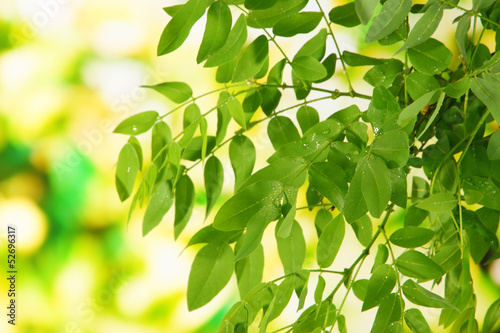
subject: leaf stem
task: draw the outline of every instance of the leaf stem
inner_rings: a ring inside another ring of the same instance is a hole
[[[457,9],[459,9],[474,16],[483,20],[495,26],[500,28],[500,24],[493,21],[483,16],[478,13],[473,11],[457,5],[445,0],[439,0],[440,2],[453,7]]]

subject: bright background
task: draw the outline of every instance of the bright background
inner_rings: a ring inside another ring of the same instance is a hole
[[[4,310],[0,311],[0,331],[34,333],[93,332],[215,332],[221,318],[238,296],[235,279],[210,305],[192,313],[187,312],[185,296],[189,268],[197,248],[182,251],[190,236],[202,226],[205,199],[202,192],[197,197],[197,206],[189,226],[177,242],[173,241],[172,214],[167,215],[162,224],[145,238],[141,236],[141,211],[136,212],[127,226],[128,203],[120,203],[114,188],[114,169],[119,150],[128,138],[111,133],[120,121],[137,112],[155,110],[162,114],[175,107],[161,96],[142,89],[141,85],[180,80],[190,83],[197,96],[216,87],[213,82],[214,72],[196,65],[195,58],[203,30],[203,21],[196,25],[185,47],[168,56],[156,58],[156,45],[162,30],[169,18],[161,8],[181,2],[166,0],[5,0],[0,2],[0,241],[1,254],[0,308],[5,309],[7,284],[4,274],[6,270],[6,231],[8,223],[16,225],[18,230],[17,247],[17,326],[6,325]],[[479,314],[482,318],[488,304],[500,296],[500,274],[490,274],[500,265],[492,265],[488,271],[475,270]],[[369,311],[359,320],[360,302],[353,298],[344,309],[351,332],[365,332],[371,323],[376,311]],[[339,29],[338,38],[343,49],[390,57],[395,51],[365,45]],[[283,275],[271,231],[265,235],[266,261],[265,279]],[[350,229],[334,267],[341,269],[349,264],[362,251]],[[270,145],[262,128],[250,131],[257,145],[259,168],[270,153]],[[324,120],[327,115],[352,103],[348,98],[315,104]],[[311,215],[303,211],[297,216],[311,245],[315,238]],[[345,91],[345,80],[339,70],[328,86]],[[292,304],[281,320],[281,325],[291,321],[296,315]],[[202,190],[201,167],[191,172],[198,189]],[[440,30],[439,37],[454,50],[453,37]],[[206,109],[214,105],[217,95],[205,99],[199,105]],[[178,131],[180,112],[168,120],[174,131]],[[309,244],[307,264],[314,266],[315,248]],[[149,151],[150,133],[139,136],[145,151]],[[226,198],[232,191],[231,174],[227,171]],[[301,45],[284,45],[285,51],[293,54]],[[431,322],[436,322],[438,311],[424,313]],[[354,70],[350,74],[359,80],[365,70]],[[401,221],[396,215],[392,228],[396,229]],[[278,54],[271,54],[271,64],[279,60]],[[366,83],[358,82],[363,87],[370,92]],[[227,156],[223,148],[219,156]],[[325,9],[333,7],[333,0]]]

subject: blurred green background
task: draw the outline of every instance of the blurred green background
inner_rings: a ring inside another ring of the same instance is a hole
[[[140,85],[179,80],[188,82],[197,95],[212,89],[214,72],[194,65],[204,23],[197,24],[187,45],[168,57],[156,58],[156,47],[159,36],[168,19],[162,8],[183,1],[123,0],[3,0],[0,4],[0,235],[2,278],[6,270],[6,230],[9,223],[17,226],[17,326],[8,325],[2,310],[0,332],[90,332],[214,332],[223,315],[238,296],[234,282],[208,306],[192,313],[187,312],[185,294],[190,265],[196,250],[182,251],[190,235],[203,224],[204,199],[202,193],[197,199],[198,207],[184,236],[174,243],[170,216],[144,239],[141,235],[141,211],[136,212],[127,226],[128,203],[120,203],[114,187],[114,169],[119,150],[128,138],[111,133],[120,121],[137,112],[155,110],[162,114],[174,107],[160,96],[142,89]],[[474,269],[478,283],[475,287],[480,299],[479,311],[485,312],[487,305],[499,296],[500,265],[493,265],[486,270]],[[265,278],[280,275],[280,264],[272,244],[272,231],[265,249],[271,253],[267,262]],[[340,33],[341,46],[354,52],[359,46],[367,54],[381,51],[376,48],[370,49],[345,34],[343,29]],[[337,263],[348,265],[361,249],[350,233],[350,245],[342,246],[347,255]],[[350,99],[326,102],[322,116],[350,104]],[[266,157],[266,138],[256,129],[252,135],[260,140],[261,166]],[[346,307],[348,320],[359,316],[360,303],[355,300]],[[7,304],[7,280],[0,279],[1,308]],[[368,313],[366,322],[351,323],[360,331],[371,324],[374,313]],[[202,189],[201,168],[193,169],[198,189]],[[143,147],[149,147],[149,133],[140,137]],[[280,322],[285,323],[295,316],[292,308]],[[312,240],[313,228],[310,222],[304,231]],[[174,131],[181,118],[175,116],[170,120]],[[342,87],[344,80],[336,78],[330,84]],[[208,106],[213,105],[217,95],[205,99]],[[430,318],[431,323],[438,321],[436,312]],[[289,45],[285,47],[292,52],[299,46]],[[443,40],[452,41],[451,37],[443,33]],[[302,218],[306,221],[312,217],[305,212]],[[383,56],[391,56],[393,52],[385,50]]]

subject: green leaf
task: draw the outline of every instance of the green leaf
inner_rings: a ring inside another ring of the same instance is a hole
[[[300,12],[283,18],[276,23],[273,28],[273,33],[278,36],[289,37],[294,36],[298,34],[308,33],[315,29],[323,17],[322,13],[318,12]]]
[[[349,188],[345,198],[345,203],[343,209],[343,213],[347,222],[352,223],[356,221],[364,216],[368,210],[362,191],[363,167],[358,167],[355,172],[353,177]]]
[[[336,24],[341,25],[347,27],[353,27],[358,25],[361,23],[355,9],[355,2],[351,2],[344,5],[335,7],[329,13],[329,17],[330,21]]]
[[[307,106],[301,106],[298,110],[296,114],[297,119],[299,123],[302,133],[308,132],[307,131],[307,130],[319,122],[319,115],[317,110],[311,107]]]
[[[205,165],[204,174],[204,181],[207,199],[206,213],[206,217],[208,216],[211,210],[215,204],[221,193],[224,180],[224,172],[222,164],[218,158],[212,155],[207,161]]]
[[[309,182],[315,189],[329,200],[335,206],[341,209],[344,205],[344,199],[348,189],[347,184],[347,179],[345,174],[341,167],[332,162],[318,162],[310,165],[309,170]]]
[[[300,136],[297,129],[293,123],[289,118],[281,116],[274,116],[268,124],[267,131],[270,140],[275,150],[279,150],[283,146],[288,143],[300,140]]]
[[[408,226],[403,228],[399,229],[392,233],[390,237],[390,241],[394,244],[401,247],[408,248],[413,248],[425,245],[427,243],[434,237],[434,232],[430,229],[413,226]]]
[[[202,150],[206,153],[204,154],[209,154],[215,146],[215,137],[211,136],[207,136],[206,141],[206,149],[204,149],[204,139],[200,136],[193,138],[189,146],[184,149],[182,156],[183,159],[192,161],[201,160],[203,156]]]
[[[450,193],[437,193],[439,194],[434,194],[429,197],[425,199],[417,205],[418,208],[426,210],[432,212],[447,212],[451,210],[456,207],[457,203],[457,199]]]
[[[320,305],[322,302],[323,295],[326,284],[326,282],[322,275],[319,275],[318,278],[318,283],[317,283],[314,295],[314,299],[316,304]]]
[[[281,284],[280,284],[276,293],[276,298],[278,301],[273,308],[273,312],[270,317],[270,321],[278,317],[279,317],[288,304],[290,300],[294,290],[295,280],[297,278],[294,274],[293,276],[289,276],[285,278]]]
[[[197,129],[200,122],[201,116],[202,118],[200,108],[194,103],[187,106],[184,112],[183,117],[183,136],[178,142],[180,147],[183,148],[187,147],[190,143]]]
[[[334,119],[345,125],[358,120],[359,119],[361,115],[361,111],[357,105],[352,105],[348,107],[337,111],[330,116],[329,119]]]
[[[240,238],[237,243],[235,247],[236,252],[235,259],[236,262],[245,258],[253,253],[258,247],[261,243],[264,232],[268,225],[271,220],[275,219],[277,214],[277,210],[275,206],[272,205],[266,208],[268,209],[263,209],[253,216],[248,222],[246,230],[244,234]]]
[[[368,246],[368,244],[370,244],[373,232],[372,228],[373,229],[371,220],[367,215],[363,215],[362,217],[355,221],[350,224],[353,229],[359,242],[364,246]]]
[[[175,6],[164,7],[163,10],[171,17],[175,16],[180,10],[183,6],[184,5],[173,5]]]
[[[132,194],[136,178],[139,168],[139,159],[135,150],[131,143],[127,143],[120,152],[118,159],[116,170],[115,183],[117,191],[119,197],[122,202],[128,198]]]
[[[289,237],[283,238],[280,237],[276,234],[276,238],[278,249],[279,255],[284,268],[285,274],[288,274],[300,271],[304,262],[306,254],[306,244],[304,236],[301,228],[298,222],[294,221],[292,227],[292,231]],[[276,233],[277,233],[279,229],[279,224],[276,228]]]
[[[489,307],[487,311],[484,319],[482,332],[487,333],[492,332],[493,329],[496,323],[500,318],[500,299],[498,299]]]
[[[221,242],[232,243],[239,239],[242,234],[242,230],[231,231],[227,232],[216,229],[211,224],[199,230],[192,238],[191,238],[186,247],[188,247],[196,244]]]
[[[391,197],[390,201],[402,208],[406,208],[408,195],[407,192],[407,183],[406,174],[403,168],[389,169],[391,180]]]
[[[129,135],[137,135],[146,132],[155,124],[158,119],[158,113],[155,111],[147,111],[132,116],[126,119],[119,124],[112,133],[117,133]]]
[[[404,126],[410,123],[410,121],[416,117],[426,105],[428,105],[430,101],[437,93],[436,91],[431,91],[426,93],[417,99],[412,103],[402,110],[399,116],[397,123],[402,126]]]
[[[467,50],[468,42],[469,44],[468,32],[470,28],[471,15],[465,14],[459,21],[455,33],[455,38],[457,42],[462,58],[465,63],[468,63]]]
[[[372,158],[363,166],[362,177],[362,192],[368,209],[371,215],[376,218],[380,217],[389,202],[391,195],[391,184],[389,171],[386,165],[378,159]]]
[[[382,265],[384,265],[387,261],[389,254],[389,252],[386,246],[382,244],[379,244],[372,268],[371,272],[373,273],[375,271]]]
[[[334,53],[332,53],[326,57],[322,62],[322,65],[326,68],[327,72],[327,75],[323,78],[318,80],[312,81],[315,83],[320,83],[325,82],[331,78],[335,73],[337,60],[337,55]]]
[[[292,15],[298,12],[305,7],[308,1],[306,0],[277,0],[273,6],[269,8],[262,10],[253,10],[249,13],[248,18],[248,26],[255,28],[272,28],[279,21],[284,18]]]
[[[499,132],[498,130],[493,133],[488,142],[487,150],[488,158],[491,160],[499,160],[500,158],[500,130]]]
[[[204,61],[211,55],[218,51],[225,43],[231,30],[232,18],[230,9],[224,1],[215,1],[210,7],[207,14],[207,21],[201,45],[196,59],[198,64]]]
[[[424,74],[433,75],[438,74],[445,70],[451,64],[452,53],[444,44],[437,40],[431,38],[426,41],[412,48],[408,49],[408,55],[411,62],[416,69]]]
[[[315,227],[317,232],[318,238],[320,237],[322,233],[330,222],[333,220],[332,214],[327,210],[323,208],[316,213],[315,222]]]
[[[221,103],[220,109],[226,108],[223,112],[229,111],[229,113],[240,126],[244,129],[246,129],[247,121],[243,107],[240,101],[233,95],[226,91],[222,91],[220,95],[219,100]]]
[[[411,308],[413,309],[409,309],[404,312],[404,318],[406,323],[413,333],[432,333],[432,332],[427,322],[422,314],[419,309]]]
[[[409,35],[403,46],[397,51],[398,53],[405,50],[416,46],[423,43],[429,39],[436,30],[443,16],[444,4],[438,1],[431,5],[411,30]]]
[[[233,77],[236,66],[238,62],[238,58],[235,58],[221,65],[217,68],[216,77],[216,82],[218,83],[222,83],[222,84],[231,82],[231,81]]]
[[[254,40],[243,52],[239,60],[234,73],[233,80],[235,82],[246,80],[254,77],[257,75],[264,64],[269,58],[269,53],[267,36],[261,35]]]
[[[493,80],[487,80],[488,74],[482,78],[474,77],[471,82],[471,88],[473,93],[486,105],[496,121],[500,123],[500,101],[497,97],[499,84],[495,84]]]
[[[458,309],[445,299],[438,295],[427,290],[416,283],[412,280],[408,279],[402,286],[402,290],[406,298],[411,302],[415,304],[427,307],[436,308],[452,308],[458,310]]]
[[[361,279],[356,281],[355,281],[352,288],[354,293],[356,297],[362,301],[364,301],[364,300],[366,296],[368,284],[369,284],[369,280],[367,279]]]
[[[192,97],[193,92],[189,85],[183,82],[166,82],[155,85],[149,86],[143,86],[143,87],[152,89],[158,92],[163,95],[169,99],[173,102],[178,104],[182,103],[186,101]]]
[[[245,0],[245,7],[250,10],[261,10],[266,9],[271,7],[275,4],[277,0]]]
[[[338,214],[337,217],[331,220],[321,234],[318,241],[317,248],[317,262],[320,268],[325,268],[330,267],[335,259],[342,243],[345,233],[345,223],[342,215]]]
[[[379,59],[373,58],[358,54],[349,52],[350,51],[344,51],[342,55],[344,60],[346,64],[353,67],[358,66],[362,66],[377,65],[385,63],[383,59]]]
[[[419,208],[415,205],[411,205],[413,206],[408,207],[404,219],[404,226],[407,227],[412,226],[416,227],[423,223],[424,220],[429,216],[429,212],[425,210]]]
[[[402,75],[404,64],[400,61],[396,59],[391,59],[380,65],[375,66],[371,69],[364,75],[363,79],[371,85],[375,87],[381,85],[387,88],[391,86],[395,79],[398,75]]]
[[[374,272],[370,278],[367,286],[367,290],[362,309],[363,312],[374,307],[380,304],[385,297],[390,294],[396,285],[397,275],[396,271],[390,266],[385,264],[379,266]]]
[[[354,1],[355,5],[355,9],[358,17],[362,24],[365,25],[369,22],[375,10],[375,9],[379,2],[379,0],[356,0]]]
[[[174,199],[173,192],[171,186],[169,182],[161,182],[156,185],[154,189],[149,203],[144,215],[143,224],[143,236],[146,235],[160,223],[163,217],[168,211],[172,205]]]
[[[262,102],[262,98],[260,93],[258,89],[252,89],[247,92],[247,93],[242,104],[245,114],[247,122],[248,122],[251,117],[255,113]]]
[[[481,9],[485,9],[489,7],[494,3],[495,3],[495,0],[473,0],[473,10],[476,11]]]
[[[336,317],[336,310],[335,305],[328,302],[322,302],[321,307],[315,304],[310,307],[303,312],[299,318],[295,323],[293,327],[292,333],[309,333],[313,332],[316,333],[321,330],[321,329],[332,325]]]
[[[231,142],[229,148],[229,154],[231,162],[232,167],[235,175],[235,192],[237,192],[243,182],[252,174],[253,168],[255,164],[256,154],[255,148],[251,140],[245,136],[241,135],[242,136],[236,136]]]
[[[229,93],[225,91],[220,93],[217,103],[217,123],[216,140],[216,144],[219,145],[222,143],[226,135],[228,126],[231,119],[231,115],[229,111],[229,107],[227,101],[232,97]]]
[[[459,80],[455,82],[449,84],[445,87],[444,92],[449,96],[453,98],[459,98],[465,94],[470,88],[471,83],[471,79],[466,77]]]
[[[187,224],[191,216],[194,207],[195,199],[195,190],[194,185],[189,176],[184,175],[179,178],[175,190],[175,209],[174,232],[174,238],[177,239],[180,234],[183,230]]]
[[[402,311],[402,301],[400,297],[396,294],[388,294],[382,301],[377,312],[374,322],[373,326],[370,332],[373,333],[385,333],[389,331],[389,327],[395,322],[397,322],[401,319]]]
[[[295,58],[292,62],[292,67],[293,71],[299,78],[310,81],[319,80],[323,78],[327,75],[327,71],[325,67],[316,59],[311,56],[302,56]]]
[[[261,181],[248,186],[229,199],[219,210],[214,220],[214,227],[220,230],[225,231],[239,230],[245,228],[249,220],[262,209],[270,207],[282,194],[283,190],[281,184],[276,181]]]
[[[235,271],[237,279],[240,298],[242,299],[257,285],[261,283],[263,274],[264,264],[264,251],[262,245],[261,245],[248,256],[240,260],[235,263]]]
[[[299,50],[295,55],[293,59],[298,58],[305,56],[310,56],[314,58],[319,61],[324,57],[326,50],[326,41],[327,33],[326,29],[321,29],[318,34],[305,43]],[[280,82],[281,84],[281,79]]]
[[[410,0],[388,0],[383,5],[379,14],[375,18],[366,35],[365,42],[370,43],[374,41],[379,40],[389,35],[397,29],[404,21],[411,9],[412,1]]]
[[[159,56],[167,54],[175,50],[181,46],[188,36],[194,24],[204,15],[206,8],[206,0],[190,0],[185,4],[179,10],[169,22],[161,35],[157,51],[157,55]]]
[[[241,189],[243,189],[250,185],[260,181],[269,180],[277,181],[290,189],[293,188],[300,188],[304,182],[306,177],[306,161],[299,157],[283,157],[285,158],[278,159],[253,174],[242,184]]]
[[[399,256],[396,260],[396,265],[399,269],[400,273],[406,276],[426,280],[435,279],[440,277],[445,274],[444,270],[436,263],[431,259],[422,253],[414,250],[408,250]]]
[[[436,90],[441,88],[437,80],[432,76],[421,73],[416,71],[409,74],[407,78],[407,86],[408,92],[412,99],[416,100],[428,93]],[[435,94],[429,103],[432,104],[436,102],[439,94]]]
[[[189,277],[188,284],[187,295],[188,309],[192,311],[203,306],[213,299],[225,286],[230,280],[233,270],[233,260],[234,256],[231,248],[228,244],[217,242],[219,243],[210,243],[200,250],[194,259]]]
[[[246,41],[247,37],[247,26],[245,17],[242,13],[238,19],[231,30],[224,45],[216,52],[209,57],[203,67],[213,67],[218,66],[224,64],[237,57],[240,53]]]
[[[135,136],[131,136],[129,140],[128,141],[133,147],[137,155],[139,162],[139,170],[142,170],[143,162],[143,154],[141,145],[137,138]]]
[[[371,147],[373,153],[383,158],[386,162],[388,167],[391,168],[403,167],[406,163],[409,157],[409,146],[408,137],[405,132],[398,130],[385,133],[377,137],[374,141]]]

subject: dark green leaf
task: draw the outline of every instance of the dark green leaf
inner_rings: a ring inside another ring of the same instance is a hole
[[[372,158],[367,161],[363,168],[362,175],[362,184],[361,182],[363,196],[369,211],[372,216],[377,218],[381,216],[391,197],[391,184],[389,171],[386,165],[378,159]]]
[[[298,222],[294,221],[291,233],[289,237],[283,238],[279,237],[276,233],[276,238],[278,249],[279,255],[284,268],[285,274],[293,273],[301,270],[306,254],[306,244],[304,236],[301,228]],[[279,229],[279,225],[277,225],[276,232],[277,233]]]
[[[300,140],[300,136],[297,129],[293,123],[289,118],[281,116],[276,116],[271,119],[268,125],[267,130],[268,135],[271,142],[275,150],[279,150],[283,146],[288,143]]]
[[[414,250],[409,250],[400,255],[396,260],[396,265],[399,269],[400,273],[406,276],[425,280],[434,279],[441,277],[445,272],[440,266],[431,259],[422,253]]]
[[[500,158],[500,131],[496,130],[490,138],[488,142],[487,152],[488,154],[488,158],[491,160],[499,160]]]
[[[182,103],[186,101],[192,97],[193,92],[189,85],[183,82],[166,82],[155,85],[149,86],[142,86],[144,87],[152,89],[158,92],[163,95],[169,99],[173,102],[178,104]]]
[[[276,0],[245,0],[245,7],[250,10],[261,10],[269,8],[273,6],[276,2]]]
[[[179,10],[169,22],[165,28],[161,36],[157,51],[157,55],[159,56],[167,54],[179,48],[184,42],[188,36],[194,24],[204,15],[206,8],[206,0],[190,0],[185,4]]]
[[[221,65],[217,68],[216,77],[216,82],[221,83],[228,83],[232,80],[236,66],[238,62],[238,61],[237,57]]]
[[[147,235],[148,233],[160,223],[163,217],[168,211],[172,205],[174,200],[173,193],[170,183],[166,182],[161,182],[155,186],[149,203],[144,216],[143,223],[143,236]]]
[[[353,284],[353,291],[356,297],[362,301],[364,301],[366,297],[367,290],[369,282],[369,280],[367,279],[362,279],[355,281]]]
[[[385,264],[388,258],[389,254],[389,252],[386,246],[382,244],[379,244],[372,268],[371,272],[373,273],[373,272],[377,270],[380,266]]]
[[[366,35],[365,42],[370,43],[374,41],[379,40],[387,36],[396,30],[404,21],[411,9],[412,1],[410,0],[389,0],[384,3],[380,12],[375,18]]]
[[[409,148],[408,137],[405,132],[399,130],[385,133],[377,137],[373,143],[371,147],[373,153],[381,157],[386,161],[389,168],[394,168],[401,167],[405,165],[409,157]]]
[[[336,310],[335,305],[328,302],[322,302],[321,307],[315,304],[304,311],[299,318],[295,323],[293,327],[292,333],[306,333],[317,332],[317,328],[321,329],[332,325],[336,317]]]
[[[242,104],[245,114],[247,122],[248,122],[252,115],[255,113],[262,102],[262,98],[259,91],[260,90],[254,89],[248,91]]]
[[[432,38],[412,48],[408,49],[409,58],[414,67],[419,71],[425,74],[432,75],[440,73],[450,65],[452,56],[451,51],[443,44],[439,41]]]
[[[268,61],[268,55],[269,51],[267,38],[263,35],[261,35],[254,40],[244,51],[240,57],[234,73],[233,80],[235,82],[246,80],[254,77],[258,74],[260,70],[266,61]]]
[[[373,232],[372,228],[373,229],[371,220],[367,215],[363,215],[362,217],[355,221],[350,224],[353,229],[359,242],[364,246],[368,246],[368,244],[370,244]]]
[[[288,304],[292,295],[294,290],[295,281],[296,276],[287,276],[279,286],[276,295],[276,299],[279,300],[275,305],[273,309],[273,312],[270,318],[271,320],[276,318],[280,316],[280,315]]]
[[[318,112],[314,108],[307,106],[301,106],[298,110],[296,116],[299,123],[301,129],[303,133],[307,132],[308,129],[319,122],[319,116]]]
[[[204,174],[204,181],[207,199],[206,213],[206,217],[208,216],[211,210],[215,204],[221,193],[224,180],[224,172],[222,164],[217,157],[211,156],[207,161],[205,165]]]
[[[264,265],[264,251],[261,245],[248,256],[240,260],[235,263],[235,271],[237,279],[240,298],[243,299],[255,286],[259,284],[262,280]]]
[[[408,207],[404,219],[404,227],[413,226],[417,227],[429,216],[429,212],[425,210],[421,209],[414,205]]]
[[[357,14],[362,24],[365,25],[369,22],[374,12],[376,7],[379,2],[379,0],[356,0],[354,1],[355,5],[355,9]]]
[[[202,118],[200,109],[197,105],[193,103],[186,107],[183,117],[183,136],[178,142],[180,147],[183,148],[187,147],[190,143],[197,129],[200,122],[201,116]]]
[[[363,167],[358,167],[353,177],[349,188],[345,198],[345,204],[343,208],[343,212],[346,220],[348,223],[352,223],[356,221],[364,216],[368,210],[362,191]]]
[[[431,258],[438,264],[447,272],[451,271],[460,261],[461,257],[461,251],[459,246],[447,246],[441,249]]]
[[[139,168],[139,159],[135,150],[131,143],[127,143],[120,152],[118,159],[116,170],[115,183],[117,191],[119,197],[122,202],[128,198],[132,194],[136,178]]]
[[[324,57],[326,50],[326,41],[327,33],[326,29],[321,29],[318,34],[305,43],[299,50],[293,58],[299,58],[305,56],[310,56],[314,58],[319,61]]]
[[[344,51],[343,54],[343,58],[346,64],[353,67],[358,66],[363,66],[376,65],[383,64],[384,60],[383,59],[379,59],[373,58],[358,54],[349,52],[350,51]]]
[[[385,297],[390,294],[396,285],[397,275],[396,271],[390,266],[385,264],[379,266],[374,272],[370,278],[368,283],[367,290],[362,309],[363,312],[374,307],[380,304]]]
[[[278,36],[289,37],[299,34],[304,33],[308,33],[315,29],[323,17],[322,13],[318,12],[300,12],[283,18],[276,23],[273,28],[273,33]]]
[[[350,2],[345,5],[339,6],[332,9],[329,13],[329,18],[331,22],[347,27],[353,27],[359,25],[360,21],[355,9],[355,2]]]
[[[402,290],[406,298],[411,302],[415,304],[433,308],[455,308],[452,304],[442,297],[436,294],[431,292],[424,288],[419,285],[412,280],[408,279],[402,286]]]
[[[183,230],[187,224],[191,216],[194,207],[195,199],[195,190],[194,185],[189,176],[184,175],[179,178],[175,190],[175,210],[174,233],[174,238],[177,239],[180,234]]]
[[[412,99],[417,100],[421,97],[428,93],[436,90],[440,88],[438,81],[432,76],[428,75],[418,72],[413,72],[409,74],[406,80],[408,92],[412,98]],[[428,104],[432,104],[436,102],[439,95],[435,94]]]
[[[411,308],[413,309],[409,309],[404,312],[404,318],[406,323],[413,333],[432,333],[432,332],[427,322],[422,314],[419,309]]]
[[[334,119],[345,125],[358,120],[360,118],[361,114],[359,107],[356,105],[352,105],[344,109],[340,110],[339,110],[332,114],[329,118],[330,119]]]
[[[212,225],[208,225],[197,232],[190,240],[186,247],[197,244],[204,243],[224,242],[228,243],[232,243],[236,241],[241,236],[242,232],[241,230],[231,231],[227,232],[216,229]]]
[[[463,78],[455,82],[449,84],[445,87],[444,92],[449,96],[453,98],[459,98],[465,94],[470,88],[471,83],[471,79],[469,78]]]
[[[228,126],[231,119],[231,116],[227,102],[231,97],[229,93],[225,91],[220,93],[217,103],[217,121],[216,144],[220,145],[223,141],[226,135]]]
[[[237,192],[240,187],[252,173],[255,162],[256,157],[256,153],[255,148],[251,140],[245,136],[240,135],[234,138],[231,142],[229,148],[229,154],[231,162],[232,167],[235,175],[235,192]]]
[[[396,59],[391,59],[380,65],[375,66],[366,73],[363,79],[371,85],[375,87],[381,85],[387,88],[391,86],[397,76],[402,74],[404,65],[402,62]]]
[[[341,209],[344,205],[344,198],[347,192],[347,179],[345,174],[341,167],[331,162],[318,162],[310,165],[309,170],[309,182],[315,189],[329,200],[335,206]]]
[[[210,243],[200,250],[194,259],[189,277],[187,295],[188,308],[191,311],[201,307],[213,299],[224,287],[230,280],[233,270],[233,252],[230,246],[224,243]]]
[[[498,299],[489,307],[486,314],[484,319],[482,332],[487,333],[492,332],[493,329],[496,323],[500,318],[500,299]]]
[[[294,14],[298,12],[306,6],[308,0],[277,0],[273,6],[264,10],[254,10],[249,13],[248,18],[248,26],[255,28],[271,28],[280,20],[284,18]]]
[[[245,16],[242,14],[238,19],[231,30],[228,36],[225,45],[216,52],[209,57],[203,67],[212,67],[221,65],[237,57],[240,53],[244,44],[245,44],[247,37],[247,28]]]
[[[462,58],[465,63],[468,63],[467,51],[468,42],[469,44],[468,32],[470,28],[471,15],[465,14],[459,21],[455,33],[455,38],[457,42],[460,52]]]
[[[241,189],[245,188],[250,185],[260,181],[269,180],[277,181],[290,188],[297,188],[301,187],[305,180],[306,176],[306,163],[304,159],[296,157],[284,157],[276,160],[266,167],[263,168],[253,174],[245,181],[241,187]]]
[[[417,205],[418,208],[433,212],[447,212],[451,210],[456,207],[457,203],[457,199],[450,193],[437,193],[439,194],[434,194],[424,200]]]
[[[158,113],[155,111],[147,111],[132,116],[126,119],[119,124],[112,133],[117,133],[129,135],[137,135],[143,133],[147,131],[155,124],[158,119]]]
[[[413,248],[425,245],[427,243],[434,237],[434,232],[426,228],[422,228],[413,226],[409,226],[399,229],[392,233],[390,237],[390,241],[394,244],[401,247],[408,248]]]
[[[390,201],[402,208],[406,208],[408,194],[407,193],[407,183],[406,174],[403,168],[395,168],[389,170],[391,179],[391,197]]]
[[[345,223],[342,215],[339,214],[337,217],[330,221],[324,230],[319,238],[317,246],[317,261],[318,265],[322,268],[326,268],[331,266],[339,250],[343,240],[345,233]]]
[[[315,227],[317,232],[318,238],[320,237],[322,233],[330,222],[333,220],[332,214],[327,210],[322,208],[316,213],[315,222]]]
[[[390,294],[385,297],[380,305],[375,318],[373,326],[370,332],[373,333],[387,333],[389,330],[392,323],[400,321],[402,314],[402,301],[400,297],[396,294]]]
[[[230,9],[224,1],[215,1],[210,7],[207,14],[207,21],[202,42],[197,57],[197,63],[201,63],[211,55],[218,51],[225,43],[231,29],[232,18]]]
[[[183,159],[192,161],[201,160],[202,158],[202,150],[204,150],[206,154],[209,154],[215,146],[215,142],[216,138],[212,136],[207,136],[207,142],[206,149],[203,149],[204,141],[202,137],[198,136],[193,139],[189,146],[184,149],[182,157]]]
[[[302,57],[294,58],[292,63],[292,67],[293,71],[298,77],[303,79],[312,81],[319,80],[323,78],[327,75],[327,71],[325,67],[316,59],[310,56],[300,56]]]
[[[261,243],[264,232],[268,225],[270,221],[277,218],[278,209],[274,205],[270,205],[270,206],[263,209],[253,216],[248,222],[246,230],[244,234],[240,238],[237,243],[235,248],[236,252],[235,261],[238,261],[248,256],[254,252],[258,247]]]
[[[327,72],[327,75],[323,78],[318,80],[312,81],[315,83],[320,83],[325,82],[331,78],[335,73],[336,66],[337,60],[337,55],[334,53],[332,53],[326,57],[322,62],[322,65],[326,68]]]
[[[397,121],[399,125],[403,126],[407,124],[418,115],[425,106],[429,104],[430,100],[438,93],[435,91],[430,91],[421,96],[412,103],[402,110]]]

